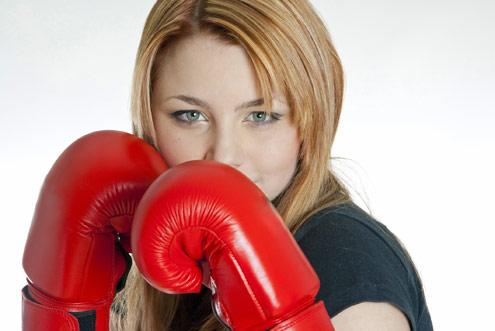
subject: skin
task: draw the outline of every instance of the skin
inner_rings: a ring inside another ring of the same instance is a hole
[[[363,302],[352,306],[344,310],[332,318],[332,323],[336,331],[360,331],[364,330],[371,331],[410,331],[411,329],[407,318],[404,313],[395,306],[387,302]]]
[[[207,35],[197,35],[179,41],[168,49],[161,60],[151,98],[152,115],[160,152],[170,167],[187,161],[200,159],[213,160],[232,166],[245,175],[260,188],[271,201],[287,187],[295,173],[300,144],[297,126],[290,121],[290,110],[284,96],[274,90],[273,108],[273,117],[269,116],[262,104],[236,110],[243,103],[262,98],[257,86],[255,72],[243,47],[227,45]],[[186,95],[202,100],[206,105],[200,105],[173,98],[177,95]]]

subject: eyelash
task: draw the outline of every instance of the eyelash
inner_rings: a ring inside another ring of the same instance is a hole
[[[185,124],[190,125],[198,121],[189,121],[181,119],[178,117],[186,113],[198,113],[202,114],[198,111],[192,110],[183,110],[181,111],[177,111],[170,114],[174,119]],[[283,116],[277,113],[271,113],[270,118],[271,119],[267,121],[257,122],[255,120],[255,126],[264,126],[272,124],[277,121]],[[262,113],[269,115],[265,112],[261,111],[254,111],[256,112],[251,112],[249,116],[251,116],[251,114]]]

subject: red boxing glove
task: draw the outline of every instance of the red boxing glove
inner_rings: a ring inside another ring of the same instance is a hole
[[[130,255],[130,230],[132,217],[139,201],[148,187],[167,167],[159,153],[142,139],[125,132],[106,130],[88,134],[75,141],[60,155],[45,178],[36,206],[23,257],[23,266],[28,278],[28,285],[22,289],[22,320],[23,330],[51,331],[58,330],[88,330],[105,331],[109,329],[110,306],[116,293],[123,288],[132,262]]]
[[[154,287],[165,293],[199,293],[202,285],[202,263],[208,263],[210,270],[210,281],[209,286],[212,291],[212,308],[217,317],[228,327],[235,331],[254,330],[334,330],[330,318],[322,301],[314,302],[320,285],[318,277],[276,210],[259,188],[245,176],[230,166],[213,161],[196,160],[180,164],[168,170],[155,181],[144,195],[136,211],[132,229],[131,242],[135,263],[145,279]]]

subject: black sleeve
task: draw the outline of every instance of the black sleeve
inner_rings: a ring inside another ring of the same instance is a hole
[[[329,314],[332,318],[348,307],[364,301],[379,302],[387,302],[394,305],[403,312],[408,319],[412,330],[417,330],[416,325],[415,305],[417,306],[414,277],[398,251],[376,232],[379,228],[374,229],[351,217],[337,213],[324,213],[313,219],[296,238],[301,248],[320,278],[320,288],[316,299],[324,301]]]

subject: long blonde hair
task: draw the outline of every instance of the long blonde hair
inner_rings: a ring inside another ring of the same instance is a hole
[[[263,98],[271,109],[273,87],[285,94],[292,110],[292,120],[297,124],[302,142],[296,173],[285,190],[271,201],[293,234],[312,215],[325,208],[351,201],[350,192],[337,177],[331,165],[331,150],[337,130],[343,99],[344,80],[341,62],[324,24],[308,0],[158,0],[147,17],[137,54],[132,86],[131,107],[133,133],[144,139],[158,150],[151,113],[150,98],[159,63],[166,48],[179,39],[193,34],[206,33],[230,45],[238,45],[244,48],[255,70]],[[111,330],[198,330],[226,330],[210,311],[201,321],[195,321],[198,326],[186,325],[188,304],[191,299],[199,299],[199,295],[171,295],[155,290],[142,278],[133,263],[124,289],[115,296],[111,313]],[[199,301],[193,301],[189,305],[197,305]],[[208,304],[208,297],[201,302]]]

